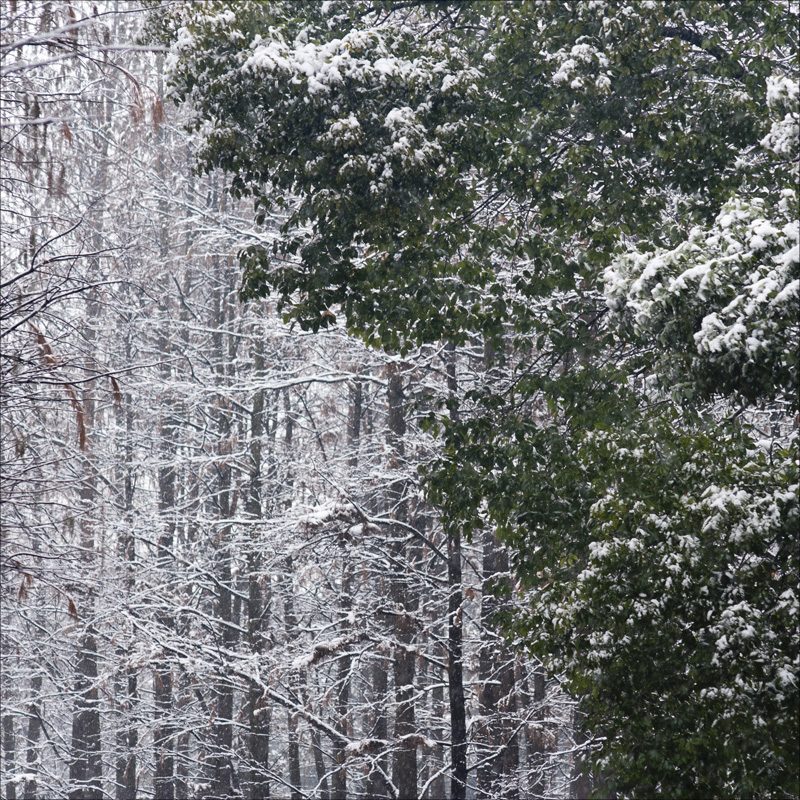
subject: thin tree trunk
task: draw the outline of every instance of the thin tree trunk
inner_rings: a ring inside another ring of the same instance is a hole
[[[25,782],[23,796],[24,800],[34,800],[37,796],[37,778],[40,767],[40,760],[39,739],[42,731],[41,710],[39,703],[43,682],[42,674],[35,674],[31,680],[31,701],[28,706],[29,716],[27,734],[26,771],[28,776]]]
[[[217,410],[218,460],[216,466],[217,479],[216,510],[221,523],[217,537],[216,562],[215,569],[218,580],[218,595],[216,613],[221,629],[220,637],[223,655],[235,650],[237,640],[232,589],[232,526],[228,523],[235,511],[235,496],[232,483],[232,442],[231,415],[224,400],[220,399]],[[214,691],[216,697],[213,727],[214,750],[212,795],[216,798],[228,798],[234,795],[236,778],[233,768],[233,684],[227,676],[220,676]],[[233,369],[232,353],[225,351],[225,328],[232,323],[225,263],[219,263],[217,274],[219,283],[214,292],[215,317],[213,338],[215,354],[215,370],[220,387],[226,385],[226,373]]]
[[[175,730],[171,722],[173,710],[173,676],[170,663],[165,655],[156,662],[154,672],[155,724],[153,738],[155,765],[153,780],[155,800],[175,800],[174,758]],[[158,488],[161,525],[157,551],[158,574],[164,579],[170,573],[176,526],[175,512],[176,490],[176,475],[175,464],[177,448],[175,438],[178,427],[171,408],[164,408],[159,428],[161,466],[158,471]],[[163,318],[159,339],[159,352],[164,360],[160,371],[163,385],[168,386],[172,376],[168,360],[172,349],[168,329],[168,302],[165,298],[159,305]],[[158,236],[160,257],[166,261],[169,238],[165,204],[162,200]],[[159,148],[156,164],[156,173],[162,184],[166,184],[166,169],[163,146],[163,128],[156,130],[156,143]],[[163,607],[157,615],[157,624],[165,631],[173,627],[173,617]],[[158,93],[159,101],[163,103],[163,56],[157,56]],[[170,297],[169,277],[164,276],[164,298]],[[170,396],[166,405],[174,402]]]
[[[136,747],[138,743],[138,731],[131,719],[127,728],[123,728],[118,731],[116,740],[118,756],[116,763],[116,781],[115,794],[116,800],[136,800],[137,792],[137,774]],[[126,687],[123,699],[123,712],[129,714],[132,710],[137,697],[137,677],[135,671],[129,668],[125,674]]]
[[[3,755],[4,771],[8,778],[5,785],[5,797],[9,800],[16,800],[17,796],[16,789],[16,778],[15,773],[16,749],[14,723],[14,718],[9,714],[5,714],[2,719],[3,747]]]
[[[431,691],[431,715],[432,719],[431,738],[438,742],[444,739],[444,730],[442,722],[445,718],[446,705],[444,695],[444,685],[437,675],[436,684]],[[446,774],[443,770],[433,779],[426,795],[427,800],[435,800],[446,797]],[[435,768],[439,771],[439,765],[444,762],[442,744],[437,744],[433,751],[434,756],[433,763]]]
[[[302,800],[302,780],[300,764],[298,726],[296,713],[291,710],[287,710],[287,723],[288,739],[287,746],[289,773],[290,793],[291,800]],[[285,560],[286,570],[284,580],[285,597],[284,602],[284,621],[286,633],[290,638],[296,635],[298,623],[294,607],[293,571],[294,567],[293,560],[290,554]],[[289,394],[284,392],[284,409],[286,417],[284,441],[287,453],[291,452],[293,445],[294,421]],[[287,480],[287,485],[291,487],[292,479],[290,474]],[[298,675],[294,679],[296,687],[298,682]],[[287,497],[286,506],[292,501]],[[298,699],[296,691],[294,699]]]
[[[374,712],[370,736],[378,740],[385,741],[388,736],[388,723],[385,705],[388,687],[388,675],[386,663],[383,658],[375,657],[371,665],[371,685],[372,705]],[[392,797],[386,778],[388,774],[388,755],[382,754],[376,758],[368,776],[367,789],[368,798],[384,799]],[[378,589],[382,595],[382,585],[380,581]]]
[[[119,670],[116,678],[115,695],[122,715],[116,732],[115,800],[136,800],[137,788],[137,771],[136,748],[138,744],[138,730],[131,715],[137,700],[137,672],[132,666]],[[122,463],[126,464],[122,478],[122,502],[125,520],[125,529],[119,540],[119,557],[124,571],[123,580],[125,590],[129,596],[133,592],[135,581],[135,540],[133,536],[133,505],[134,489],[132,468],[133,458],[133,431],[134,423],[132,397],[127,391],[117,411],[117,421],[121,428],[124,424],[125,438]],[[124,664],[129,656],[129,648],[122,646],[117,649],[117,659]],[[130,336],[126,342],[126,361],[130,364],[132,357]]]
[[[289,783],[290,781],[290,800],[302,800],[303,795],[302,786],[302,781],[300,765],[299,746],[298,723],[296,714],[292,710],[287,711],[288,749]]]
[[[350,400],[348,412],[347,440],[349,449],[348,464],[352,476],[357,468],[363,404],[363,386],[361,381],[354,381],[350,387]],[[339,659],[337,673],[337,729],[346,736],[348,732],[348,721],[352,660],[349,656],[343,656]],[[332,800],[346,800],[348,794],[347,785],[346,750],[340,741],[334,744],[334,756],[337,768],[332,777]],[[342,547],[342,583],[340,604],[343,614],[349,611],[352,605],[352,590],[353,568],[345,545]]]
[[[318,796],[320,800],[330,800],[330,794],[328,786],[327,774],[324,761],[324,756],[321,745],[321,737],[318,729],[311,724],[309,731],[315,767],[317,775]]]
[[[483,635],[479,658],[481,689],[480,695],[481,715],[484,719],[483,739],[488,751],[482,756],[483,763],[478,772],[478,797],[514,799],[519,793],[517,770],[519,763],[519,742],[516,734],[515,655],[495,631],[497,627],[496,615],[502,606],[495,593],[500,590],[503,595],[510,591],[507,575],[509,567],[507,552],[499,546],[493,531],[486,529],[483,535],[483,562],[481,619]]]
[[[251,800],[270,800],[270,785],[268,774],[270,739],[271,708],[258,685],[254,683],[249,686],[245,704],[245,712],[248,726],[247,743],[251,764],[245,789],[247,797]],[[269,622],[269,592],[263,584],[269,577],[262,574],[262,560],[259,543],[255,541],[247,555],[248,571],[248,594],[247,617],[248,642],[251,652],[258,656],[265,652],[267,644],[266,633]],[[249,519],[260,520],[263,514],[261,484],[262,476],[262,439],[265,432],[264,419],[265,391],[261,389],[255,393],[250,417],[249,474],[248,492],[245,511]],[[257,378],[264,374],[263,338],[256,333],[256,343],[254,353],[254,373]]]
[[[294,711],[287,709],[287,730],[288,734],[287,741],[290,793],[291,800],[302,800],[302,782],[300,766],[299,743],[297,716]],[[297,619],[295,614],[292,581],[293,561],[290,555],[286,560],[286,570],[287,578],[285,584],[286,595],[284,602],[284,619],[286,632],[289,637],[295,636],[297,629]],[[297,679],[295,678],[295,686],[297,686]]]
[[[395,748],[392,781],[397,788],[398,800],[414,800],[417,796],[417,774],[415,704],[415,654],[412,647],[415,631],[413,612],[417,605],[416,599],[408,594],[405,574],[396,574],[392,576],[391,593],[395,608],[395,636],[397,644],[394,650],[395,718],[394,734]],[[405,402],[402,378],[395,363],[389,364],[389,377],[387,393],[389,443],[393,450],[391,467],[397,470],[403,469],[405,424]],[[404,480],[397,480],[388,488],[391,511],[398,521],[407,522]],[[394,533],[394,552],[397,563],[402,563],[406,555],[403,551],[404,529],[398,528]]]
[[[520,741],[518,730],[517,699],[515,672],[515,656],[506,643],[502,641],[500,650],[501,666],[499,671],[500,687],[499,712],[500,712],[499,741],[502,748],[500,762],[501,786],[500,796],[506,800],[516,800],[520,797],[519,776]],[[506,556],[500,571],[508,571],[508,561]]]
[[[72,727],[72,750],[69,774],[72,787],[69,794],[70,800],[94,800],[102,795],[101,727],[98,686],[98,650],[96,632],[93,624],[95,587],[88,585],[81,598],[82,631],[80,635],[77,654]],[[94,521],[97,515],[97,480],[92,460],[92,453],[95,419],[95,401],[93,381],[95,370],[92,361],[96,337],[95,324],[100,312],[96,290],[92,290],[87,303],[87,315],[83,334],[90,357],[86,372],[90,379],[83,391],[81,401],[83,420],[83,430],[79,432],[83,476],[80,491],[80,530],[81,562],[86,575],[91,581],[95,547]],[[95,240],[99,248],[100,238],[96,233]]]
[[[466,795],[467,759],[466,707],[463,683],[463,603],[461,530],[449,525],[447,529],[448,581],[448,687],[451,723],[451,800],[464,800]],[[456,355],[454,346],[449,342],[446,346],[446,359],[448,391],[451,399],[453,421],[458,422],[457,399]]]
[[[176,737],[175,758],[175,800],[189,800],[189,768],[190,746],[190,732],[183,732]],[[176,705],[179,718],[182,710],[191,704],[191,683],[189,678],[184,672],[181,677]]]
[[[546,691],[546,679],[544,668],[537,664],[534,669],[532,702],[534,706],[534,718],[537,724],[532,733],[526,736],[526,746],[527,754],[534,776],[529,792],[536,797],[542,797],[546,791],[544,771],[546,753],[548,748],[547,739],[547,731],[544,725],[544,719],[548,716],[545,703]],[[523,699],[527,695],[526,684],[523,684]]]
[[[100,800],[102,796],[101,776],[102,764],[100,747],[101,737],[98,688],[97,683],[98,674],[97,663],[98,659],[95,627],[90,623],[81,637],[76,667],[75,706],[72,722],[72,760],[70,764],[70,781],[72,788],[69,794],[70,800]]]
[[[493,632],[493,619],[496,612],[496,601],[492,589],[492,582],[496,571],[496,545],[492,531],[488,529],[483,531],[483,566],[481,605],[481,618],[482,640],[480,645],[479,662],[480,692],[479,696],[482,727],[478,737],[487,748],[480,752],[481,766],[477,770],[478,798],[492,798],[498,795],[500,788],[499,758],[493,757],[499,744],[497,733],[498,702],[500,695],[500,683],[497,670],[501,659],[499,643]]]
[[[174,800],[175,794],[174,771],[174,728],[171,721],[173,705],[173,676],[170,662],[164,656],[155,663],[154,674],[155,725],[153,737],[155,764],[153,781],[155,800]],[[161,532],[159,537],[157,562],[159,574],[164,578],[169,574],[172,563],[175,529],[175,444],[173,440],[175,426],[172,419],[167,419],[162,422],[160,434],[162,464],[158,472],[159,509],[161,516]],[[158,623],[165,631],[172,627],[173,619],[166,609],[161,609],[157,616]],[[168,343],[166,333],[161,336],[161,352],[168,353]]]
[[[338,688],[336,700],[336,710],[337,716],[336,727],[344,735],[348,734],[347,717],[349,706],[351,660],[350,656],[341,656],[338,663],[337,674],[337,682]],[[347,757],[345,749],[341,742],[335,742],[334,755],[337,768],[332,777],[331,787],[332,793],[332,800],[347,800],[347,769],[346,765]],[[351,606],[350,597],[352,590],[352,567],[345,556],[342,567],[342,583],[341,606],[343,612],[348,610]]]
[[[451,723],[451,800],[464,800],[466,793],[467,763],[466,754],[467,739],[466,722],[466,709],[463,685],[463,629],[462,612],[463,604],[461,534],[460,530],[450,530],[448,537],[448,581],[449,587],[448,612],[448,687]]]

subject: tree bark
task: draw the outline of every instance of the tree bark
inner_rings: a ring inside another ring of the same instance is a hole
[[[515,655],[498,634],[496,616],[504,603],[496,594],[511,592],[506,575],[509,568],[508,555],[499,545],[493,532],[488,529],[483,532],[483,564],[481,610],[481,626],[483,634],[479,656],[481,715],[484,719],[482,738],[488,750],[481,758],[482,764],[478,771],[478,783],[479,797],[512,799],[519,795],[517,770],[519,763],[519,744],[516,732],[516,700]]]
[[[543,720],[548,716],[545,703],[546,695],[546,679],[544,668],[538,663],[533,672],[533,684],[532,703],[535,709],[534,716],[536,727],[526,737],[526,751],[534,776],[530,789],[531,793],[535,796],[542,796],[546,790],[544,771],[545,755],[548,749],[547,737],[548,733]],[[523,698],[527,693],[527,684],[523,684]]]
[[[37,796],[37,777],[40,765],[39,739],[42,731],[41,708],[38,701],[41,695],[43,679],[41,674],[35,674],[31,680],[31,701],[28,706],[29,716],[27,734],[26,771],[29,777],[25,781],[23,796],[24,800],[34,800]]]
[[[407,591],[406,576],[395,572],[392,577],[391,594],[394,603],[396,644],[394,648],[395,719],[394,734],[395,753],[391,780],[397,788],[398,800],[412,800],[417,797],[417,773],[415,703],[414,690],[416,655],[412,647],[415,635],[414,613],[418,601]],[[396,364],[390,362],[387,394],[388,406],[388,437],[392,452],[390,467],[399,472],[404,467],[405,401],[402,377]],[[389,488],[390,513],[400,522],[407,522],[407,505],[405,497],[405,480],[393,481]],[[403,563],[406,556],[403,545],[405,531],[399,527],[393,532],[395,563]]]
[[[9,714],[4,714],[2,721],[3,745],[3,755],[4,771],[8,778],[5,784],[5,797],[9,800],[16,800],[17,796],[16,788],[17,790],[15,771],[16,751],[14,721],[14,717]]]
[[[174,731],[171,719],[173,700],[173,677],[171,665],[164,655],[155,664],[154,677],[155,725],[153,739],[155,764],[153,782],[155,800],[174,800],[175,794],[174,771]],[[171,418],[163,419],[160,429],[161,454],[162,464],[158,472],[159,508],[162,526],[158,542],[157,566],[160,575],[165,578],[171,571],[175,529],[175,444],[173,440],[175,425]],[[172,626],[172,617],[164,608],[157,613],[157,622],[162,629],[169,630]],[[161,352],[168,353],[168,339],[165,332],[161,335]],[[169,371],[168,366],[161,369]]]
[[[466,797],[467,759],[466,707],[463,682],[463,613],[462,550],[461,531],[457,527],[447,526],[448,584],[448,689],[451,724],[451,800],[462,800]],[[458,422],[456,359],[455,346],[449,342],[445,347],[448,390],[451,404],[451,417],[454,422]]]
[[[135,668],[128,666],[118,669],[115,681],[115,694],[120,712],[120,717],[115,737],[116,756],[115,771],[115,800],[136,800],[137,788],[137,767],[136,748],[138,744],[138,730],[131,715],[137,700],[137,674]],[[135,586],[135,540],[133,534],[133,510],[134,488],[132,468],[134,455],[133,438],[134,420],[132,396],[127,391],[116,412],[118,426],[126,432],[121,462],[125,466],[122,472],[122,504],[124,515],[125,527],[119,539],[119,558],[123,574],[122,580],[125,592],[130,598]],[[117,648],[116,656],[121,664],[125,664],[129,656],[129,648],[123,645]],[[126,363],[131,363],[132,356],[130,335],[126,340]]]
[[[358,450],[360,439],[363,402],[363,387],[361,381],[354,381],[350,387],[350,399],[348,411],[347,438],[348,450],[348,465],[353,475],[358,465]],[[348,735],[348,721],[352,660],[349,656],[343,654],[338,661],[337,676],[338,691],[336,700],[337,728],[344,736]],[[347,780],[347,755],[342,742],[335,742],[334,747],[334,756],[337,768],[332,777],[331,786],[333,800],[347,800],[348,791]],[[341,614],[345,614],[351,610],[353,570],[346,544],[342,543],[342,579],[340,599]],[[349,625],[345,622],[342,626],[344,635]]]
[[[245,704],[245,711],[248,727],[247,744],[251,765],[246,779],[245,793],[250,800],[270,800],[271,792],[268,770],[270,741],[271,706],[256,683],[252,683],[248,688]],[[247,616],[248,643],[252,653],[259,655],[265,652],[267,645],[266,633],[269,625],[269,590],[264,586],[269,577],[262,574],[262,559],[259,547],[255,545],[248,553],[248,593]],[[262,479],[262,440],[264,436],[265,390],[259,389],[254,395],[250,418],[249,471],[248,493],[245,510],[248,518],[259,521],[263,515],[261,483]],[[264,372],[263,338],[256,333],[256,342],[253,355],[255,376],[260,377]]]
[[[327,774],[324,761],[324,757],[321,745],[321,737],[319,731],[314,726],[310,726],[309,731],[313,753],[315,767],[317,774],[317,783],[319,790],[319,800],[330,800],[330,793],[328,787]]]
[[[226,400],[220,397],[216,404],[217,437],[216,492],[216,509],[218,525],[215,571],[218,579],[217,588],[216,616],[220,625],[218,639],[224,658],[235,650],[238,636],[234,616],[232,561],[232,527],[229,521],[235,512],[235,498],[232,480],[233,436],[231,414]],[[233,684],[227,675],[221,674],[214,688],[213,752],[212,761],[212,797],[226,799],[235,795],[236,776],[233,767],[233,715],[234,693]],[[218,268],[216,272],[218,283],[213,292],[214,312],[214,331],[212,335],[218,387],[222,388],[233,375],[235,354],[229,351],[236,346],[225,332],[233,324],[227,264],[214,259]]]
[[[100,800],[102,796],[101,776],[102,772],[101,745],[97,663],[98,659],[96,633],[93,625],[89,624],[81,637],[76,666],[75,701],[72,723],[72,759],[70,765],[70,781],[72,788],[69,794],[70,800]]]
[[[175,731],[171,723],[173,707],[173,676],[170,662],[164,656],[155,663],[154,676],[155,724],[153,735],[154,756],[155,760],[153,782],[155,800],[175,800],[174,757]],[[158,471],[159,510],[161,523],[157,552],[158,573],[164,578],[170,573],[176,526],[175,513],[176,487],[176,473],[175,469],[177,420],[173,419],[172,398],[167,397],[159,425],[159,436],[161,465]],[[168,327],[169,298],[171,293],[169,278],[164,276],[164,296],[158,306],[163,316],[162,327],[158,337],[159,350],[164,360],[160,370],[163,385],[168,386],[172,376],[168,358],[172,350]],[[158,237],[160,257],[166,261],[169,245],[165,202],[161,201]],[[165,631],[173,627],[173,618],[164,607],[156,615],[157,624]],[[156,168],[157,177],[165,184],[166,167],[163,148],[159,147]],[[158,99],[163,102],[163,56],[157,56]],[[156,132],[156,145],[163,145],[163,132],[160,127]]]
[[[74,707],[72,721],[72,750],[69,774],[72,787],[69,794],[70,800],[94,800],[102,796],[101,728],[98,686],[98,653],[96,631],[93,624],[95,589],[89,584],[80,598],[82,619],[75,669]],[[89,356],[86,372],[89,379],[82,393],[81,406],[83,417],[83,430],[79,432],[83,476],[79,493],[81,562],[86,575],[90,576],[94,560],[95,542],[94,522],[97,516],[97,479],[92,459],[96,404],[93,383],[94,374],[95,324],[100,312],[96,289],[91,291],[87,303],[87,315],[83,334]],[[99,233],[94,237],[99,246]]]

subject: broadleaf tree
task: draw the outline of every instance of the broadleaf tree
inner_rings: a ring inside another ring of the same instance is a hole
[[[797,194],[797,8],[788,2],[386,2],[366,0],[317,4],[243,2],[177,6],[158,17],[173,42],[169,66],[174,95],[191,107],[203,168],[229,171],[235,196],[252,198],[256,217],[282,211],[280,236],[241,250],[246,298],[276,295],[286,318],[315,331],[341,321],[370,344],[401,354],[429,342],[484,347],[483,374],[465,391],[451,391],[429,421],[443,435],[440,459],[426,468],[428,489],[452,538],[490,528],[510,545],[522,594],[507,622],[509,632],[563,676],[580,702],[586,732],[594,738],[595,793],[628,796],[797,796],[794,731],[797,714],[797,437]]]

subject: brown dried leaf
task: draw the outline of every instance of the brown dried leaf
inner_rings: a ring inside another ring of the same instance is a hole
[[[61,197],[65,197],[65,167],[63,163],[60,166],[59,172],[56,184],[55,192],[56,196]]]
[[[165,117],[164,108],[161,98],[156,98],[152,105],[151,113],[152,115],[152,121],[154,129],[157,130],[164,121]]]
[[[77,396],[72,386],[68,384],[63,385],[69,397],[72,406],[75,411],[78,430],[79,446],[82,451],[85,451],[87,438],[86,436],[85,417],[84,409]]]
[[[69,126],[67,122],[63,121],[61,125],[61,133],[70,145],[73,141],[73,135]]]
[[[45,361],[49,366],[54,366],[58,363],[52,350],[41,331],[36,326],[29,322],[29,325],[35,336]]]
[[[67,608],[69,616],[76,621],[80,620],[74,600],[69,596],[68,601]]]
[[[122,397],[120,387],[117,381],[113,376],[108,376],[111,384],[114,401],[118,408],[122,408]]]
[[[143,119],[144,113],[140,105],[136,101],[129,106],[130,116],[133,122],[137,125]]]

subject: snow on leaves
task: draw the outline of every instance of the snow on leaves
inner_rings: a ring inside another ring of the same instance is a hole
[[[641,339],[653,341],[668,354],[662,364],[667,382],[674,383],[678,372],[688,369],[704,392],[737,391],[749,399],[784,394],[793,398],[797,393],[797,358],[793,345],[800,335],[800,324],[796,312],[800,282],[798,203],[796,190],[789,184],[769,187],[765,192],[737,194],[725,203],[710,226],[696,226],[678,247],[644,252],[635,249],[617,257],[605,272],[605,289],[608,305],[620,322],[627,322]],[[797,125],[796,110],[775,124],[760,144],[782,157],[792,157],[786,141],[798,138],[786,128]],[[797,105],[797,83],[773,76],[767,83],[767,99],[772,110],[790,103]]]

